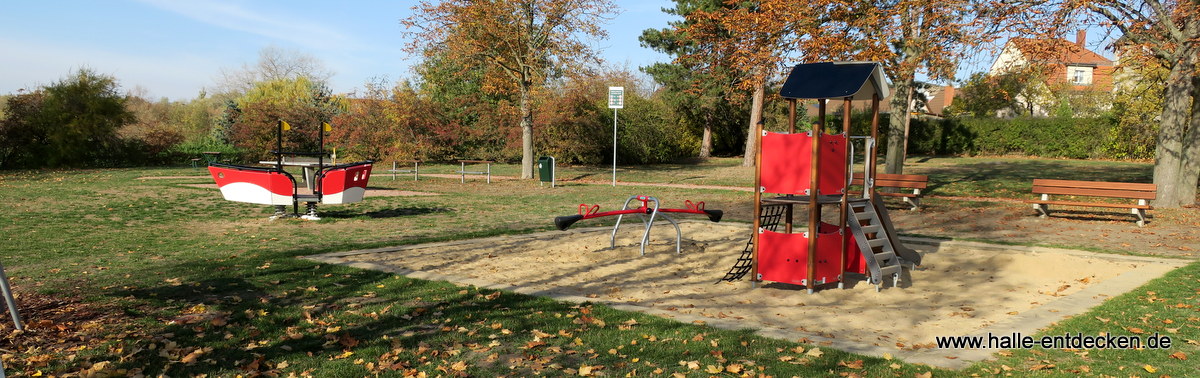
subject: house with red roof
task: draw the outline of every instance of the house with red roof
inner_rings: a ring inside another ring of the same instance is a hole
[[[1100,95],[1112,92],[1116,67],[1114,61],[1086,48],[1086,30],[1079,30],[1074,43],[1061,38],[1043,39],[1014,38],[1009,40],[990,68],[989,74],[995,75],[1020,69],[1034,68],[1041,74],[1030,77],[1044,77],[1044,83],[1036,83],[1041,96],[1023,101],[1030,104],[1034,116],[1046,116],[1056,100],[1050,90],[1055,89],[1065,90],[1074,96]]]

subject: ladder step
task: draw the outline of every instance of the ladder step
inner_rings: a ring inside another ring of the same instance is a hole
[[[867,242],[868,246],[872,248],[879,247],[884,245],[889,241],[885,238],[879,238],[877,239],[869,239]]]
[[[887,251],[874,254],[875,259],[882,267],[894,265],[896,264],[895,257],[895,253],[891,251]]]
[[[875,224],[871,224],[873,225],[866,225],[862,227],[862,232],[867,234],[872,233],[879,233],[882,229],[881,225]]]
[[[902,267],[899,265],[893,265],[880,268],[881,276],[884,277],[888,277],[892,275],[900,272]]]
[[[872,223],[876,223],[873,221],[877,218],[876,217],[874,212],[859,212],[855,211],[857,212],[853,212],[857,220],[872,220]]]

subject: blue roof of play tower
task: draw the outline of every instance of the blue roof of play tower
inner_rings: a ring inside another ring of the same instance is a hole
[[[881,100],[889,97],[889,89],[880,64],[876,62],[822,62],[796,65],[789,74],[780,92],[781,97],[792,99],[835,99],[851,97],[855,100],[870,100],[873,94],[878,94]]]

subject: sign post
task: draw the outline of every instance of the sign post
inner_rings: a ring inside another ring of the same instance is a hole
[[[624,102],[624,87],[608,87],[608,107],[613,109],[613,117],[614,121],[613,132],[613,167],[612,184],[615,188],[616,180],[617,143],[617,109],[623,108]]]

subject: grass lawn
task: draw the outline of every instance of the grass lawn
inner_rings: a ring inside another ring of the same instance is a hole
[[[187,186],[212,183],[205,170],[189,168],[0,172],[0,259],[17,291],[30,330],[15,333],[6,315],[0,319],[0,353],[8,376],[67,375],[349,376],[426,374],[431,376],[632,375],[739,376],[743,374],[781,376],[848,375],[873,376],[1046,374],[1050,375],[1183,376],[1199,374],[1192,359],[1200,358],[1200,263],[1191,264],[1044,332],[1055,336],[1070,332],[1171,336],[1174,344],[1166,350],[1078,350],[1044,349],[1001,351],[997,360],[954,371],[853,354],[795,340],[764,339],[749,330],[731,331],[616,310],[597,304],[571,304],[518,294],[406,278],[378,272],[319,264],[294,257],[319,253],[550,230],[553,216],[575,213],[578,203],[601,204],[601,210],[617,209],[629,194],[652,194],[673,208],[688,199],[706,201],[711,209],[749,203],[749,193],[729,190],[593,185],[569,182],[554,190],[531,181],[467,181],[423,176],[420,181],[376,175],[371,187],[438,193],[434,196],[372,197],[358,204],[322,207],[322,221],[268,220],[270,207],[222,201],[216,190]],[[934,159],[914,161],[911,172],[929,174],[938,195],[1025,197],[1031,178],[1054,174],[1061,178],[1148,181],[1149,165],[1021,159]],[[703,163],[621,167],[620,181],[750,186],[754,175],[736,159],[714,159]],[[560,177],[607,181],[612,176],[607,167],[560,167]],[[458,165],[429,165],[422,173],[452,173]],[[515,165],[493,166],[495,175],[518,175]],[[749,221],[749,212],[730,212],[729,220]]]

